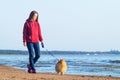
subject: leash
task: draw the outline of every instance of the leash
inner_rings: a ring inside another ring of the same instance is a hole
[[[55,57],[53,53],[49,51],[47,51],[49,50],[45,48],[48,54],[49,54],[57,60],[60,60],[56,57]]]
[[[53,53],[48,50],[48,49],[44,47],[44,43],[41,43],[42,48],[44,48],[48,54],[55,58],[56,60],[60,60],[56,57],[55,57]]]

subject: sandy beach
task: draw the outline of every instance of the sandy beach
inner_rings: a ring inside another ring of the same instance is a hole
[[[18,69],[7,66],[0,65],[0,80],[120,80],[120,78],[114,77],[109,77],[95,76],[91,76],[77,75],[67,75],[69,74],[65,75],[61,75],[63,76],[59,75],[58,75],[54,73],[42,73],[30,74],[23,70]]]

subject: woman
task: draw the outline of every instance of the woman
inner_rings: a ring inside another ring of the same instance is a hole
[[[40,56],[40,52],[39,41],[43,44],[43,40],[41,32],[40,25],[38,21],[38,12],[34,11],[32,11],[29,16],[29,17],[26,21],[24,25],[23,32],[23,45],[26,46],[27,46],[29,54],[29,64],[27,65],[28,67],[28,72],[31,73],[36,73],[35,66],[34,65],[38,60]],[[35,56],[34,58],[34,54],[35,52]]]

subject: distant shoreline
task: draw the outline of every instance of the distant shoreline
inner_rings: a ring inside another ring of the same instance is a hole
[[[100,51],[96,51],[92,52],[91,50],[91,52],[83,51],[41,51],[42,54],[50,54],[48,53],[57,54],[120,54],[120,51],[114,51],[116,50],[112,51],[106,51],[102,52]],[[10,54],[8,55],[13,54],[20,54],[24,55],[28,54],[28,52],[24,50],[0,50],[0,54]]]

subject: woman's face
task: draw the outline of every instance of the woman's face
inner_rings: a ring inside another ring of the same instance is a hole
[[[35,21],[36,21],[36,20],[38,16],[38,14],[36,12],[33,16],[32,20]]]

